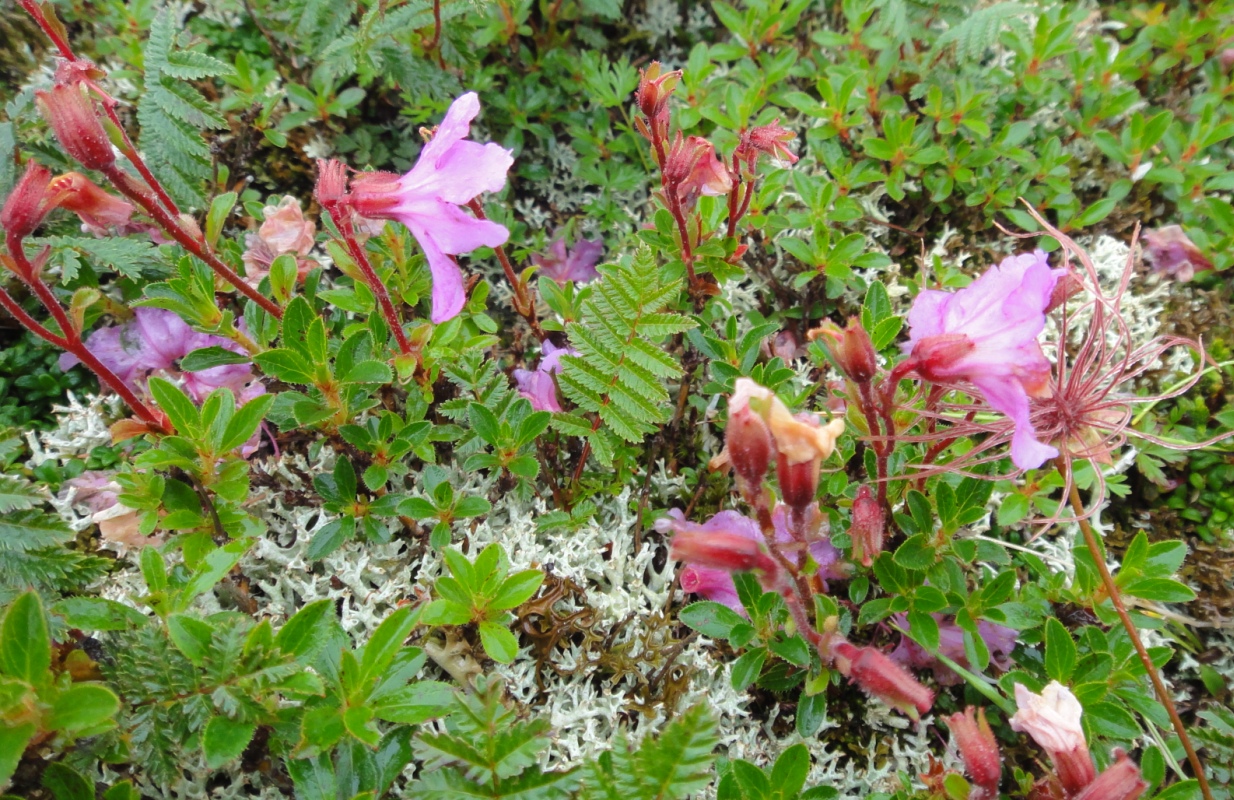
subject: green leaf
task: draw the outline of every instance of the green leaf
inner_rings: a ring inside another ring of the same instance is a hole
[[[252,359],[246,354],[237,353],[217,345],[193,350],[180,360],[180,369],[189,372],[205,370],[220,366],[250,363]]]
[[[181,591],[180,606],[185,609],[191,601],[203,593],[212,589],[235,566],[251,544],[251,540],[237,540],[214,550],[204,557],[198,569]]]
[[[366,706],[352,706],[344,709],[342,717],[347,732],[371,748],[376,748],[380,742],[381,734],[373,723],[373,710]]]
[[[283,348],[266,351],[253,357],[254,363],[266,374],[277,379],[288,383],[308,385],[315,383],[316,377],[316,369],[304,356],[292,349]]]
[[[1123,705],[1114,702],[1104,701],[1084,706],[1084,719],[1099,735],[1120,740],[1134,740],[1142,733],[1133,716]]]
[[[173,643],[191,662],[198,666],[202,665],[210,648],[214,633],[213,627],[205,621],[182,614],[171,614],[167,620],[168,632]]]
[[[58,601],[51,609],[53,613],[64,617],[66,626],[86,631],[116,631],[142,624],[147,619],[140,611],[116,601],[93,597],[74,597]]]
[[[202,737],[202,748],[207,766],[211,769],[217,769],[240,756],[248,746],[256,731],[256,724],[229,719],[223,716],[213,716],[206,724]]]
[[[319,560],[334,552],[345,542],[354,537],[355,527],[355,519],[351,517],[344,517],[326,524],[313,537],[305,551],[305,557],[311,560]]]
[[[800,736],[807,737],[813,736],[826,717],[827,701],[826,694],[822,692],[812,695],[802,692],[798,700],[796,715],[796,729]]]
[[[111,689],[99,683],[75,683],[60,693],[52,707],[51,713],[46,722],[46,727],[50,730],[59,730],[72,732],[90,729],[92,733],[101,732],[97,729],[112,719],[119,709],[119,699]]]
[[[1068,630],[1057,618],[1051,617],[1046,619],[1044,630],[1045,650],[1045,667],[1050,678],[1064,684],[1068,682],[1075,668],[1077,657],[1077,648]]]
[[[1167,578],[1140,578],[1128,583],[1123,589],[1124,593],[1147,600],[1171,603],[1185,603],[1195,599],[1195,592],[1189,587],[1175,580]]]
[[[455,688],[449,684],[436,681],[418,681],[388,694],[371,704],[376,718],[389,722],[401,724],[418,724],[444,714],[453,698]]]
[[[530,599],[543,583],[544,575],[540,570],[531,569],[520,572],[510,576],[502,584],[497,594],[488,604],[489,609],[499,611],[513,609]]]
[[[93,782],[71,767],[62,763],[51,763],[44,769],[41,781],[44,788],[48,790],[56,800],[94,800],[95,794]]]
[[[334,602],[327,597],[312,602],[304,606],[291,617],[281,628],[275,638],[275,646],[298,661],[310,656],[320,648],[334,612]]]
[[[771,777],[771,785],[785,798],[792,798],[801,792],[807,778],[811,764],[811,759],[808,748],[803,743],[797,743],[783,751],[773,766]]]
[[[509,629],[503,625],[489,621],[483,621],[478,625],[482,646],[489,657],[500,663],[511,663],[517,655],[518,647],[518,642]]]
[[[929,535],[921,533],[908,538],[894,553],[894,560],[896,564],[907,569],[922,570],[932,565],[935,560],[935,549],[929,545]]]
[[[201,434],[201,419],[198,410],[187,395],[174,384],[162,378],[152,377],[147,384],[153,397],[158,405],[167,415],[178,433],[186,437],[195,438]]]
[[[471,425],[481,439],[491,445],[497,445],[502,442],[501,427],[500,421],[493,411],[478,403],[471,403],[468,408],[468,414]]]
[[[731,684],[734,690],[743,691],[758,679],[767,655],[767,648],[759,647],[748,651],[740,656],[733,664],[731,675]]]
[[[773,640],[768,643],[769,649],[781,658],[796,666],[808,666],[811,660],[810,649],[803,638],[799,634],[783,640]]]
[[[18,596],[9,607],[0,630],[0,673],[19,679],[36,686],[40,685],[47,679],[51,661],[51,643],[47,625],[40,599],[35,592],[31,591]]]
[[[394,378],[393,371],[389,365],[375,360],[365,360],[354,365],[341,379],[344,383],[377,384],[387,384],[392,382]]]
[[[19,725],[11,726],[5,725],[0,727],[0,786],[4,785],[13,775],[29,742],[34,736],[37,729],[34,723],[26,723]]]
[[[237,410],[228,423],[225,430],[220,448],[221,452],[228,452],[242,445],[252,437],[275,399],[275,395],[265,394],[252,399]]]
[[[708,637],[715,639],[728,639],[734,626],[746,622],[741,616],[726,606],[712,601],[700,601],[692,604],[682,609],[679,615],[680,621]]]
[[[392,613],[380,624],[364,647],[361,663],[361,675],[365,680],[377,677],[384,673],[396,655],[403,647],[406,640],[417,620],[418,614],[408,605]]]

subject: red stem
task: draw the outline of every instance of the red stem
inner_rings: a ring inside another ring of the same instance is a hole
[[[276,303],[259,293],[226,264],[210,251],[204,241],[198,239],[188,233],[179,222],[148,193],[142,190],[128,174],[114,164],[102,171],[120,192],[141,206],[167,234],[187,250],[205,263],[217,274],[243,294],[277,319],[282,319],[283,311]]]
[[[17,268],[18,277],[31,288],[62,330],[63,336],[57,335],[31,317],[4,289],[0,288],[0,304],[21,324],[37,336],[75,356],[106,385],[118,394],[140,419],[155,427],[167,429],[166,421],[149,409],[124,382],[86,347],[73,323],[50,289],[43,281],[25,254],[21,239],[11,232],[7,232],[5,238],[6,247]]]
[[[527,321],[532,331],[542,343],[547,339],[547,334],[540,326],[535,309],[535,299],[527,288],[519,279],[509,258],[502,245],[498,245],[494,250],[514,293],[514,303],[516,311]],[[467,204],[469,208],[478,219],[483,220],[487,219],[479,200],[473,199]]]
[[[50,24],[44,15],[40,6],[33,0],[19,0],[20,5],[27,11],[52,42],[60,51],[63,57],[71,61],[76,61],[77,59],[70,45]]]
[[[414,355],[414,351],[403,329],[401,320],[386,287],[372,266],[363,247],[355,237],[350,215],[345,212],[339,213],[336,204],[326,205],[326,210],[340,232],[352,257],[356,262],[368,286],[377,298],[383,314],[395,337],[401,352],[405,355]]]

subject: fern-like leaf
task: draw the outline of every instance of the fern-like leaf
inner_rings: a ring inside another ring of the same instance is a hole
[[[114,237],[99,238],[71,236],[51,236],[37,239],[36,244],[50,246],[52,250],[51,263],[60,267],[62,282],[68,283],[76,279],[83,261],[130,278],[137,279],[147,270],[157,267],[161,262],[157,250],[151,241],[136,238]]]
[[[613,750],[586,766],[584,800],[677,800],[702,789],[710,782],[714,748],[718,743],[715,722],[706,706],[701,704],[690,709],[671,723],[654,739],[648,738],[636,749],[631,748],[623,734],[619,736]]]
[[[206,200],[201,185],[210,174],[210,151],[201,135],[202,128],[226,128],[225,119],[204,96],[187,81],[230,74],[233,70],[225,63],[200,52],[173,50],[175,42],[175,22],[165,8],[157,14],[152,24],[145,50],[145,90],[138,104],[137,115],[142,128],[141,144],[151,168],[177,202],[187,206],[203,206]]]
[[[43,502],[44,498],[29,482],[10,476],[0,476],[0,514],[6,514],[12,511],[30,509]]]
[[[1000,33],[1004,28],[1025,29],[1027,25],[1024,16],[1031,13],[1030,8],[1019,2],[1003,2],[976,10],[943,33],[936,41],[932,53],[935,59],[948,49],[954,47],[956,63],[969,63],[978,61],[983,58],[987,50],[997,43]]]
[[[601,463],[610,463],[614,444],[604,430],[635,444],[669,418],[669,395],[665,382],[681,377],[682,371],[676,360],[662,349],[661,342],[667,336],[695,327],[687,317],[663,310],[678,288],[676,284],[664,281],[649,249],[641,247],[630,263],[601,266],[602,279],[583,306],[580,320],[567,325],[566,333],[578,356],[563,356],[564,370],[557,376],[563,393],[583,411],[596,414],[605,429],[596,428],[590,438],[593,449]],[[557,429],[578,432],[572,417]]]

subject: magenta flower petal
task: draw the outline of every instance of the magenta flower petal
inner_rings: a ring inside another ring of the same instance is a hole
[[[459,141],[433,161],[426,162],[423,155],[413,169],[399,180],[400,190],[416,196],[432,196],[453,204],[465,204],[481,193],[500,191],[505,185],[507,173],[514,160],[510,152],[494,143],[483,144],[467,141]]]
[[[534,410],[558,412],[563,410],[557,397],[556,386],[549,371],[539,369],[532,371],[520,369],[515,369],[513,374],[519,393],[530,402]]]
[[[1065,271],[1050,269],[1045,253],[1039,250],[1004,259],[963,290],[953,293],[925,291],[917,297],[909,314],[910,338],[905,348],[917,362],[917,371],[924,379],[936,382],[969,381],[979,390],[991,407],[1005,414],[1016,423],[1011,451],[1013,463],[1023,469],[1035,468],[1058,453],[1055,449],[1037,440],[1029,415],[1028,395],[1040,396],[1048,382],[1050,365],[1036,339],[1045,326],[1045,313],[1057,283]]]
[[[478,219],[463,211],[460,207],[435,199],[417,199],[401,203],[391,213],[412,231],[413,235],[422,244],[425,237],[430,238],[441,251],[449,255],[463,254],[483,246],[494,247],[504,244],[510,235],[506,227],[491,221]]]
[[[1021,382],[1013,377],[991,377],[987,378],[975,378],[973,382],[991,407],[1012,419],[1015,425],[1011,448],[1012,462],[1021,469],[1036,469],[1048,460],[1060,455],[1056,448],[1038,441],[1031,420],[1027,393]]]
[[[748,616],[739,599],[731,573],[718,569],[700,566],[688,565],[681,571],[680,580],[683,591],[701,596],[708,600],[722,604],[736,611],[743,616]]]
[[[430,318],[435,325],[453,319],[462,309],[466,299],[462,272],[455,260],[441,250],[431,236],[408,223],[409,228],[420,243],[426,256],[432,277],[432,306]]]

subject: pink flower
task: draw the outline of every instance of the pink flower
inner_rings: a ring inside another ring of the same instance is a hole
[[[453,256],[466,253],[483,246],[495,247],[505,243],[510,233],[499,223],[475,218],[459,208],[484,192],[499,192],[505,185],[507,173],[514,160],[510,151],[495,144],[483,144],[467,141],[471,122],[481,110],[477,94],[470,91],[454,101],[440,126],[423,148],[415,166],[403,176],[368,173],[353,180],[352,206],[364,217],[396,220],[406,225],[423,249],[433,277],[431,322],[440,323],[457,316],[465,302],[463,275]]]
[[[540,274],[548,277],[560,284],[570,281],[584,283],[595,279],[598,275],[595,266],[603,253],[603,243],[600,239],[592,240],[580,239],[568,253],[564,238],[556,238],[548,247],[548,253],[532,256],[532,260],[540,269]]]
[[[1103,772],[1082,792],[1074,800],[1136,800],[1148,789],[1148,784],[1143,778],[1139,767],[1121,750],[1115,750],[1115,762]]]
[[[293,254],[297,261],[297,280],[303,280],[316,263],[306,257],[314,246],[316,227],[312,220],[305,220],[298,199],[286,195],[277,206],[266,206],[264,210],[264,220],[257,233],[246,235],[246,249],[242,257],[245,265],[246,280],[255,286],[267,275],[274,259],[284,254]]]
[[[1030,735],[1036,743],[1046,751],[1054,765],[1058,778],[1068,795],[1074,795],[1092,783],[1095,777],[1095,769],[1081,725],[1082,708],[1079,702],[1067,688],[1054,681],[1045,687],[1041,695],[1034,694],[1021,684],[1015,684],[1015,694],[1018,711],[1009,721],[1013,730]]]
[[[134,206],[126,201],[107,192],[80,173],[70,172],[52,179],[49,190],[57,194],[58,206],[75,214],[81,219],[83,230],[100,237],[106,236],[113,232],[123,235],[134,232],[151,230],[151,225],[133,222]]]
[[[1211,262],[1178,225],[1169,225],[1145,233],[1143,239],[1145,254],[1151,262],[1155,271],[1174,278],[1181,282],[1189,282],[1197,271],[1211,270],[1213,266]]]
[[[85,341],[90,351],[122,380],[138,391],[144,390],[144,381],[155,372],[181,381],[186,391],[195,402],[201,403],[211,391],[223,387],[231,389],[239,405],[265,392],[264,386],[255,380],[250,364],[230,364],[193,372],[180,372],[179,360],[194,350],[216,346],[238,353],[243,351],[237,344],[226,338],[193,331],[174,311],[142,307],[135,310],[134,319],[119,325],[96,329]],[[65,352],[59,359],[60,369],[67,370],[79,362],[75,356]]]
[[[926,290],[917,297],[909,313],[910,338],[904,350],[910,352],[918,373],[928,381],[945,384],[967,381],[975,386],[991,407],[1010,417],[1016,425],[1011,448],[1012,462],[1021,469],[1033,469],[1059,453],[1055,448],[1038,441],[1030,418],[1029,397],[1047,394],[1051,367],[1036,339],[1045,325],[1045,313],[1055,287],[1065,270],[1050,270],[1044,252],[1039,251],[1006,258],[966,288],[954,293]]]
[[[941,685],[948,686],[962,684],[962,678],[906,636],[902,636],[898,646],[890,653],[890,657],[897,662],[918,670],[932,669],[935,679]],[[1012,666],[1010,656],[1018,637],[1018,632],[1011,628],[982,620],[978,622],[978,633],[984,642],[990,655],[991,662],[1004,672]],[[964,630],[952,618],[936,613],[931,615],[939,625],[940,636],[939,653],[967,669],[969,665],[964,645]],[[907,616],[902,614],[892,618],[901,629],[908,629]]]
[[[535,410],[558,412],[563,411],[557,396],[557,388],[553,378],[554,374],[559,373],[564,366],[560,360],[563,355],[577,355],[577,351],[570,347],[558,347],[546,340],[543,344],[542,356],[539,366],[534,370],[514,369],[513,374],[520,395],[529,400]]]

